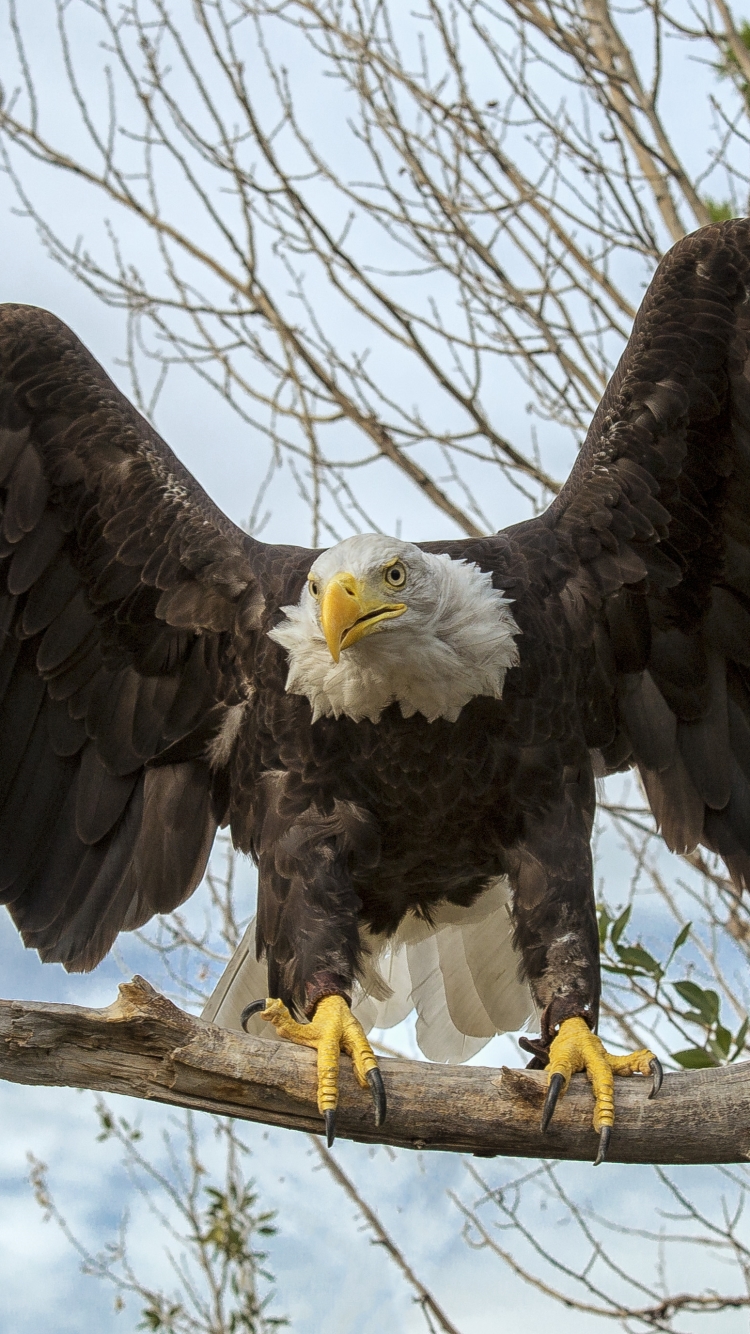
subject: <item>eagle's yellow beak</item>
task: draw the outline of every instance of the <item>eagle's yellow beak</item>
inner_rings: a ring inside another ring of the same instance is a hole
[[[328,583],[322,597],[320,607],[320,621],[332,658],[338,663],[342,651],[373,631],[382,621],[398,617],[407,609],[406,604],[386,601],[382,591],[375,592],[363,581],[346,571],[334,576]]]

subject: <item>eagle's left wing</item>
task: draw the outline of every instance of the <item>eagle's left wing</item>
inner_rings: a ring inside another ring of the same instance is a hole
[[[750,220],[739,219],[706,227],[675,246],[660,265],[637,316],[631,338],[597,412],[570,478],[546,515],[514,530],[521,544],[546,533],[563,568],[562,600],[581,646],[592,645],[596,656],[582,702],[591,744],[600,749],[607,772],[637,763],[655,816],[669,847],[682,852],[702,843],[722,856],[738,884],[750,883]]]

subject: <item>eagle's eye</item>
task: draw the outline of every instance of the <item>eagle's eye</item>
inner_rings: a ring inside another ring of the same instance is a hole
[[[314,598],[318,598],[320,591],[320,586],[318,581],[314,578],[309,578],[308,583],[309,591]]]
[[[384,570],[384,577],[387,584],[393,588],[399,588],[403,587],[406,581],[406,569],[400,561],[396,561]]]

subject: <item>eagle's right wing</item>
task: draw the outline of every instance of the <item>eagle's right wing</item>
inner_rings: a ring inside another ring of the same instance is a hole
[[[124,398],[71,331],[48,311],[9,304],[0,308],[0,899],[6,903],[28,946],[76,971],[90,969],[104,956],[120,929],[130,929],[184,901],[202,876],[216,828],[226,815],[229,788],[224,761],[236,714],[249,692],[252,640],[261,622],[274,550],[251,540],[219,511],[154,431]]]

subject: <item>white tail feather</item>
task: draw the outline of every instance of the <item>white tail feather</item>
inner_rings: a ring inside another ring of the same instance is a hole
[[[268,996],[268,976],[266,962],[256,960],[256,919],[252,918],[238,947],[226,967],[202,1012],[203,1019],[227,1029],[241,1031],[240,1017],[245,1005]],[[269,1037],[269,1024],[255,1016],[248,1021],[247,1031],[254,1036]]]
[[[430,923],[409,913],[394,936],[388,939],[362,931],[364,954],[362,974],[353,999],[353,1011],[366,1031],[394,1027],[415,1008],[417,1012],[416,1037],[423,1054],[433,1061],[460,1063],[475,1055],[495,1034],[520,1029],[536,1014],[528,984],[518,979],[518,957],[513,947],[507,880],[495,879],[470,909],[442,903],[437,908]],[[203,1019],[237,1030],[243,1006],[267,994],[267,969],[255,959],[255,924],[253,920],[204,1009]],[[260,1036],[268,1036],[267,1026],[258,1017],[250,1020],[249,1031]]]

